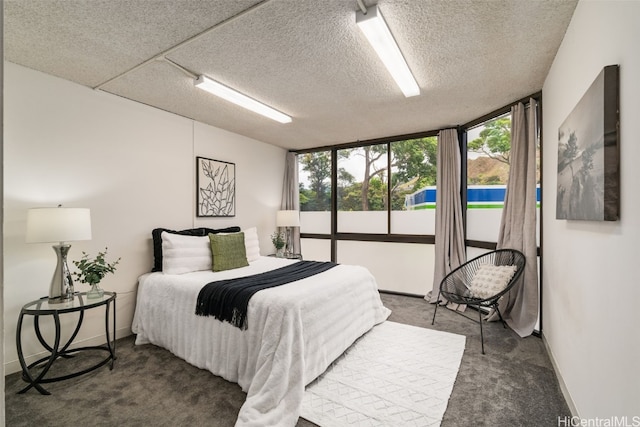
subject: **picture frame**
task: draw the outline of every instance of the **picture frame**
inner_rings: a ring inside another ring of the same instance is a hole
[[[235,177],[235,172],[236,168],[234,163],[211,159],[203,157],[196,157],[196,213],[197,217],[231,217],[235,216],[235,202],[236,198]]]
[[[556,212],[556,219],[596,221],[615,221],[619,219],[620,194],[619,163],[619,65],[609,65],[603,69],[559,128],[558,135],[558,154]]]

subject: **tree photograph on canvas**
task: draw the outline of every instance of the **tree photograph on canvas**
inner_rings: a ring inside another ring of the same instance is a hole
[[[614,221],[619,219],[619,158],[618,149],[619,120],[618,81],[619,65],[612,65],[604,68],[559,128],[556,219],[600,221]]]

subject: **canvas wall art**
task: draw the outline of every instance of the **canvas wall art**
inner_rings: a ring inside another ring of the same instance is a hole
[[[611,65],[604,68],[559,128],[556,218],[571,220],[614,221],[619,220],[619,65]]]
[[[197,175],[196,184],[196,211],[198,217],[230,217],[235,216],[235,198],[236,194],[235,181],[235,164],[201,157],[196,157],[196,171]]]

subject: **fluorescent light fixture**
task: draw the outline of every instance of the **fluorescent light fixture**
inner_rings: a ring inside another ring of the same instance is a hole
[[[292,118],[272,108],[236,91],[209,78],[201,74],[194,82],[195,86],[249,110],[281,123],[290,123]]]
[[[412,97],[420,94],[420,90],[415,80],[380,11],[376,4],[368,9],[366,14],[360,11],[356,11],[356,22],[362,31],[406,97]]]

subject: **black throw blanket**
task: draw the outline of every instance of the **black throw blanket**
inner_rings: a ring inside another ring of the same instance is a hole
[[[242,329],[247,329],[247,311],[250,298],[258,291],[282,285],[306,278],[325,271],[337,265],[331,262],[300,261],[293,264],[273,270],[249,276],[212,282],[204,286],[199,293],[197,300],[196,315],[207,316],[213,316],[219,320],[228,322]]]

